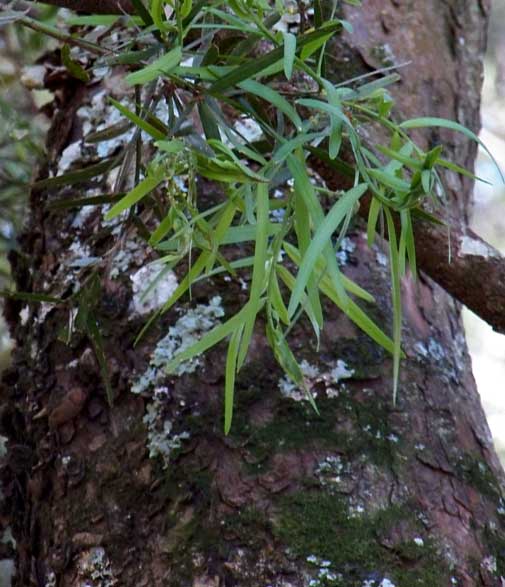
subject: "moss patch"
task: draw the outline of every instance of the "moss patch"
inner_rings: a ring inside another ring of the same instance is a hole
[[[308,402],[296,402],[290,399],[278,400],[272,420],[264,425],[254,426],[246,418],[246,411],[241,408],[235,413],[232,435],[241,440],[255,458],[254,471],[267,467],[270,456],[280,451],[298,449],[332,449],[336,447],[350,458],[356,454],[365,455],[375,464],[393,466],[398,459],[401,442],[393,433],[388,423],[388,408],[374,397],[373,410],[368,402],[364,403],[353,399],[350,393],[342,392],[338,398],[319,397],[317,403],[320,414],[316,414]],[[339,422],[346,422],[345,426],[339,427]]]
[[[449,573],[443,561],[437,554],[433,543],[426,541],[420,546],[399,541],[393,546],[384,547],[381,543],[381,537],[388,535],[400,524],[408,524],[414,534],[421,526],[409,507],[392,507],[369,516],[349,517],[344,499],[318,492],[301,492],[281,499],[279,505],[279,517],[274,531],[283,544],[306,561],[308,557],[317,557],[331,563],[331,567],[343,575],[346,586],[361,586],[366,577],[381,574],[388,577],[399,587],[420,585],[428,587],[446,587],[449,583]]]
[[[487,463],[480,458],[469,453],[467,453],[460,457],[454,465],[457,478],[478,490],[480,494],[499,500],[501,496],[501,492],[500,485],[498,481]]]

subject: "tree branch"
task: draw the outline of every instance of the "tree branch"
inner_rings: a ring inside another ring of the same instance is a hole
[[[413,219],[417,264],[419,268],[458,301],[462,303],[490,325],[497,332],[505,334],[505,258],[494,248],[469,229],[463,230],[451,227],[450,251],[451,255],[449,261],[449,241],[447,228],[417,219]],[[347,189],[352,186],[343,169],[343,175],[320,161],[315,165],[318,172],[332,189]],[[366,221],[368,215],[371,198],[366,196],[361,202],[359,213]],[[398,222],[397,227],[398,232],[400,227]]]
[[[44,0],[44,3],[85,13],[108,14],[129,14],[134,12],[132,4],[130,0]],[[35,5],[38,0],[34,0]]]

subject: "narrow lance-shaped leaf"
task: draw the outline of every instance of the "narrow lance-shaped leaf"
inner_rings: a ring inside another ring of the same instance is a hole
[[[145,84],[156,79],[161,75],[170,73],[174,68],[178,66],[182,58],[182,52],[181,47],[176,47],[149,65],[138,71],[130,74],[126,76],[126,82],[133,85]]]
[[[390,266],[392,289],[393,315],[393,339],[394,343],[393,364],[393,403],[396,404],[399,376],[399,372],[401,352],[401,322],[402,318],[400,280],[400,264],[395,226],[391,211],[385,206],[384,211],[387,223],[390,257]]]
[[[369,212],[367,224],[367,238],[368,246],[372,247],[374,243],[378,218],[381,211],[381,205],[377,198],[373,197],[372,196]]]
[[[474,132],[457,122],[435,117],[422,117],[420,118],[412,119],[399,124],[400,128],[407,129],[438,127],[456,131],[461,133],[472,140],[478,143],[487,153],[495,165],[501,177],[503,182],[505,182],[505,178],[495,158],[487,147]]]
[[[244,362],[252,335],[257,313],[258,313],[261,303],[261,297],[265,283],[265,277],[267,257],[268,241],[268,223],[269,205],[268,186],[264,184],[258,184],[256,192],[257,203],[256,208],[256,226],[257,226],[254,258],[253,273],[251,285],[250,298],[248,303],[249,309],[246,320],[242,339],[238,356],[238,369],[240,369]]]
[[[295,125],[298,130],[300,130],[302,126],[302,122],[294,107],[282,96],[278,92],[267,86],[253,80],[246,80],[240,84],[240,87],[246,91],[260,97],[271,104],[286,115]]]
[[[109,211],[105,216],[105,220],[109,220],[117,216],[138,202],[158,186],[163,181],[164,177],[160,172],[147,177],[134,188],[116,204]]]
[[[297,41],[296,36],[288,32],[283,33],[284,43],[284,72],[287,79],[290,80],[292,76],[294,63],[296,54],[296,47]]]
[[[229,344],[226,362],[225,375],[224,430],[224,432],[227,436],[231,428],[233,412],[235,381],[237,363],[237,359],[240,341],[243,330],[243,325],[241,324],[231,336]]]
[[[300,302],[301,296],[318,257],[331,240],[331,237],[350,210],[352,210],[355,204],[367,189],[367,184],[360,184],[344,194],[332,208],[317,230],[302,261],[288,309],[290,316],[294,316],[293,315]]]
[[[162,141],[167,138],[168,130],[165,133],[149,123],[144,119],[135,113],[131,111],[120,103],[112,98],[109,98],[109,100],[115,108],[119,111],[132,122],[142,130],[158,141]]]

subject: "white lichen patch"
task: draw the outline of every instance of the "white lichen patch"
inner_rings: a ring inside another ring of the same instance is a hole
[[[152,401],[147,406],[143,421],[147,429],[147,443],[150,458],[161,458],[165,469],[168,465],[173,451],[181,447],[182,442],[189,437],[189,432],[174,433],[174,422],[166,417],[166,411],[169,401],[169,389],[161,384],[167,375],[165,370],[167,363],[180,352],[197,342],[204,334],[220,323],[220,319],[225,315],[220,296],[214,296],[207,305],[201,304],[186,312],[169,330],[166,336],[159,341],[152,353],[148,369],[132,384],[131,392],[137,394],[148,392],[152,392]],[[191,360],[181,363],[175,371],[175,375],[194,372],[200,364],[200,359],[196,357]],[[181,401],[179,406],[184,407],[185,402]]]
[[[379,251],[376,254],[376,260],[378,264],[384,267],[387,267],[389,262],[387,255]]]
[[[300,368],[303,375],[306,388],[311,392],[317,383],[324,383],[328,397],[337,397],[338,391],[332,386],[340,383],[342,379],[347,379],[352,377],[354,373],[353,369],[349,369],[344,361],[340,359],[330,366],[330,371],[321,372],[320,368],[303,359],[300,363]],[[282,395],[295,401],[309,401],[305,390],[300,388],[293,380],[285,374],[279,381],[278,386]],[[317,397],[317,392],[314,391],[312,396]]]
[[[45,580],[44,587],[57,587],[57,580],[56,575],[53,570],[48,570],[46,574],[46,578]]]
[[[466,255],[482,257],[486,259],[499,256],[499,252],[482,240],[481,240],[466,235],[460,238],[459,256],[466,256]]]
[[[132,283],[133,298],[132,299],[132,309],[134,314],[140,315],[152,312],[163,305],[172,295],[178,286],[178,282],[174,272],[158,265],[154,264],[150,264],[143,267],[130,276]]]
[[[391,580],[387,578],[383,578],[380,582],[376,580],[372,579],[373,580],[365,580],[362,586],[363,587],[396,587],[396,586]]]
[[[146,253],[145,244],[144,246],[134,238],[130,238],[120,245],[122,246],[113,254],[109,274],[110,279],[116,279],[121,275],[126,273],[130,267],[142,265],[145,260]],[[110,233],[114,235],[114,230]]]
[[[318,463],[314,471],[320,485],[331,493],[340,489],[345,489],[343,483],[350,480],[351,470],[350,464],[344,461],[340,455],[332,455],[327,457]]]
[[[263,135],[263,131],[260,125],[254,120],[251,118],[248,117],[237,120],[234,124],[234,128],[240,136],[248,142],[253,142],[259,140]]]
[[[153,402],[147,406],[143,421],[147,429],[147,444],[149,452],[149,458],[160,458],[163,462],[163,468],[167,468],[173,451],[178,449],[182,446],[182,441],[188,439],[190,435],[187,431],[177,434],[173,432],[173,423],[169,420],[164,418],[162,414],[164,405],[167,401],[168,397],[168,388],[161,387],[156,389],[153,395]]]
[[[81,159],[82,155],[81,142],[77,141],[69,145],[64,149],[58,162],[58,168],[57,175],[61,175],[68,171],[73,164]]]
[[[430,338],[427,344],[423,341],[419,341],[414,344],[414,349],[418,355],[424,358],[432,360],[439,361],[443,360],[446,356],[445,350],[440,343],[433,338]]]
[[[340,265],[344,265],[349,262],[350,255],[354,252],[356,248],[356,244],[348,237],[344,237],[340,243],[339,249],[336,254],[337,259]]]
[[[70,268],[79,269],[90,266],[100,260],[99,258],[91,255],[91,251],[89,245],[83,244],[79,241],[75,239],[71,244],[68,250],[68,255],[65,262],[65,265]]]
[[[207,332],[219,323],[224,314],[220,296],[215,296],[210,301],[208,305],[200,304],[189,310],[170,327],[167,335],[158,342],[152,354],[149,367],[133,385],[131,391],[135,393],[141,393],[155,387],[166,376],[165,367],[169,361],[182,351],[195,343]],[[195,357],[189,361],[181,362],[173,373],[180,376],[185,373],[193,373],[201,363],[199,358]]]
[[[493,574],[497,572],[497,562],[495,557],[491,555],[490,555],[486,557],[481,561],[481,567],[485,570]]]
[[[96,206],[92,205],[87,205],[80,208],[76,214],[72,222],[72,228],[80,229],[84,228],[86,222],[93,214],[96,210]],[[91,197],[95,195],[99,195],[100,190],[96,190],[96,194],[94,190],[90,190],[86,192],[87,197]]]
[[[30,65],[32,66],[27,66],[22,69],[21,74],[20,81],[27,89],[31,90],[40,89],[44,89],[44,80],[46,72],[46,69],[44,65]]]
[[[315,555],[310,555],[306,558],[306,562],[312,567],[316,567],[315,574],[311,573],[311,576],[308,582],[308,587],[329,587],[335,585],[340,585],[343,580],[343,574],[336,572],[332,569],[332,561],[324,559]]]
[[[348,514],[349,518],[357,518],[362,517],[365,513],[366,511],[365,506],[359,503],[351,503],[348,508]]]
[[[79,579],[78,587],[113,587],[118,584],[118,580],[115,576],[111,564],[103,547],[95,547],[81,553],[77,562],[77,566]]]
[[[0,458],[4,458],[7,454],[7,446],[8,438],[2,435],[0,435]]]

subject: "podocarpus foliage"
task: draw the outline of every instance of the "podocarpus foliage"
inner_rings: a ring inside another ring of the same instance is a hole
[[[125,63],[131,70],[125,81],[136,88],[135,108],[110,100],[136,130],[136,139],[144,132],[154,141],[155,154],[145,169],[137,169],[137,185],[109,209],[106,219],[120,217],[129,223],[142,207],[154,206],[151,194],[159,193],[156,205],[157,223],[144,244],[160,252],[164,272],[186,259],[190,268],[172,295],[142,330],[189,292],[194,282],[211,275],[251,270],[250,298],[234,316],[204,335],[197,343],[177,355],[167,366],[168,371],[226,339],[228,343],[225,385],[225,433],[231,427],[235,378],[244,363],[258,316],[263,313],[267,339],[280,366],[295,383],[305,389],[303,373],[287,341],[287,334],[303,314],[310,322],[317,340],[324,326],[323,295],[341,309],[359,328],[393,355],[393,396],[396,400],[401,352],[401,318],[400,281],[407,268],[416,276],[414,216],[440,223],[423,205],[428,198],[437,210],[443,205],[444,189],[439,173],[441,167],[473,178],[469,172],[443,158],[441,145],[425,152],[409,138],[409,129],[437,126],[455,130],[478,142],[476,135],[455,122],[429,117],[397,122],[393,112],[393,100],[387,88],[401,77],[390,68],[334,85],[326,75],[327,47],[331,38],[350,29],[350,24],[337,17],[338,2],[305,4],[296,31],[281,25],[288,7],[278,0],[216,0],[209,2],[186,0],[151,0],[149,7],[135,0],[136,17],[73,17],[73,26],[135,27],[138,32],[109,53],[87,41],[84,47],[98,55],[94,65]],[[378,226],[384,226],[389,242],[393,327],[391,337],[360,308],[360,299],[373,303],[373,297],[343,274],[335,254],[363,198],[369,198],[368,241],[372,246]],[[309,156],[351,179],[352,188],[332,193],[309,167]],[[196,182],[199,175],[221,184],[224,200],[210,209],[200,210]],[[226,248],[249,242],[254,245],[254,255],[228,261]],[[368,144],[361,130],[371,123],[381,128],[384,144]],[[68,47],[61,53],[70,73],[85,81],[87,74],[71,57]],[[168,115],[165,120],[156,115],[155,87],[163,86]],[[185,190],[171,190],[173,176],[183,172],[186,178]],[[100,355],[101,341],[94,324],[92,336]],[[19,21],[33,28],[38,26],[24,16]],[[342,150],[353,158],[342,161]],[[69,44],[77,42],[75,35],[66,39]],[[331,206],[322,207],[322,195]],[[142,148],[138,139],[132,148]],[[307,388],[308,399],[317,408]]]

